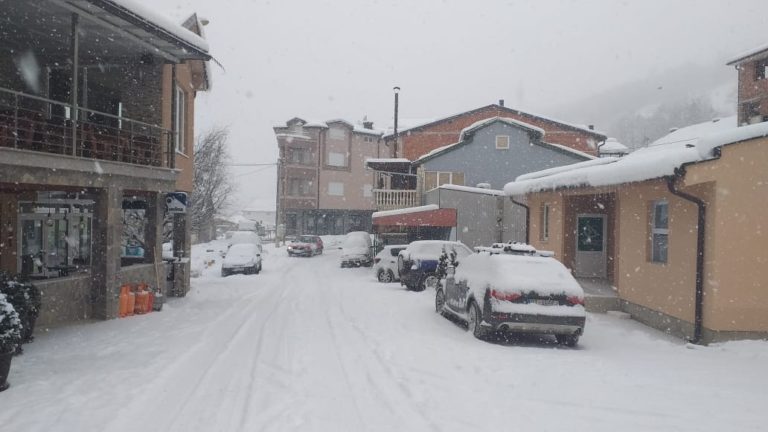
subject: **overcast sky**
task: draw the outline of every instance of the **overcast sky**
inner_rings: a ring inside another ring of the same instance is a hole
[[[271,127],[295,116],[321,120],[339,118],[358,121],[367,115],[380,128],[392,124],[393,86],[401,86],[400,118],[436,118],[493,103],[503,98],[508,106],[543,114],[565,103],[687,63],[708,64],[726,61],[748,49],[768,43],[768,0],[699,1],[615,1],[406,0],[400,1],[336,0],[137,0],[179,21],[194,11],[211,21],[205,29],[212,53],[225,69],[214,67],[213,90],[197,95],[197,134],[214,125],[229,126],[233,159],[240,163],[269,163],[277,159],[277,145]],[[238,190],[235,208],[250,205],[275,207],[275,168],[233,168]]]

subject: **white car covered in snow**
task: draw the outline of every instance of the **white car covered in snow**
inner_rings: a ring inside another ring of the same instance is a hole
[[[374,258],[374,272],[376,275],[379,282],[387,283],[399,280],[400,276],[398,269],[398,260],[399,252],[407,248],[409,245],[386,245]]]
[[[531,248],[498,254],[480,252],[460,259],[456,267],[448,267],[446,279],[436,291],[435,308],[438,313],[453,315],[467,322],[470,329],[476,337],[481,337],[492,331],[553,334],[559,343],[569,346],[575,346],[584,330],[585,323],[584,294],[581,287],[565,266],[551,256],[541,256]]]
[[[252,274],[253,273],[257,274],[261,271],[262,267],[261,251],[260,246],[250,243],[239,243],[231,246],[224,257],[222,264],[221,272],[222,278],[234,273]]]
[[[372,265],[373,261],[372,254],[372,243],[369,233],[362,231],[355,231],[347,234],[342,245],[341,267],[359,267],[364,266],[368,267]]]

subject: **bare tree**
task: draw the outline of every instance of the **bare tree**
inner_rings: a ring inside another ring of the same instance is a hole
[[[228,167],[230,159],[228,148],[228,129],[220,127],[216,127],[199,137],[194,150],[194,175],[193,190],[191,198],[191,228],[193,232],[197,232],[201,241],[208,241],[213,233],[214,227],[214,218],[228,203],[234,189]]]

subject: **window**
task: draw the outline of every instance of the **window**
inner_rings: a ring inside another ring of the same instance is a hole
[[[344,184],[340,182],[329,182],[328,185],[328,195],[333,196],[344,196]]]
[[[761,114],[760,106],[760,102],[747,102],[742,105],[742,114],[744,123],[752,124],[762,122],[763,118]]]
[[[289,150],[289,155],[288,159],[290,163],[295,164],[300,164],[305,165],[311,163],[311,154],[309,149],[303,148],[293,148]]]
[[[550,211],[550,207],[548,203],[543,203],[541,210],[541,223],[540,236],[540,240],[545,241],[549,239],[549,231]]]
[[[336,128],[332,128],[329,132],[329,137],[332,139],[345,139],[346,137],[346,131],[343,129]]]
[[[505,135],[497,135],[496,138],[495,146],[497,150],[504,150],[509,149],[509,136]]]
[[[174,86],[174,110],[173,114],[174,138],[174,142],[175,150],[180,153],[186,154],[185,137],[185,126],[186,104],[186,99],[184,93],[179,86]]]
[[[347,167],[346,155],[342,153],[329,152],[327,161],[328,165],[338,167]]]
[[[425,174],[425,190],[431,190],[445,184],[464,185],[464,173],[458,172],[449,172],[427,171]]]
[[[666,263],[668,258],[668,203],[665,201],[657,201],[653,203],[651,219],[651,262]]]
[[[768,59],[764,59],[755,62],[755,80],[760,80],[768,78]]]
[[[290,178],[288,181],[288,196],[307,196],[311,195],[312,191],[311,192],[312,183],[309,179],[294,178]]]

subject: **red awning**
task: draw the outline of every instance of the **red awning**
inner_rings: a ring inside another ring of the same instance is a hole
[[[456,227],[457,223],[457,213],[456,209],[445,208],[443,209],[427,210],[423,211],[384,215],[385,216],[374,216],[371,223],[375,226],[405,226]]]

